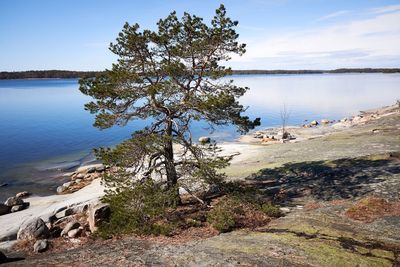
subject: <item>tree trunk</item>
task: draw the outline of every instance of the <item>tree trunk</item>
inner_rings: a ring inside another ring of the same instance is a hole
[[[165,158],[166,164],[165,162],[167,180],[167,184],[169,189],[174,188],[177,184],[178,178],[174,162],[173,137],[172,139],[172,121],[173,120],[169,119],[166,123],[166,132],[167,138],[166,143],[164,148],[165,154]],[[179,192],[179,188],[176,188],[175,196],[176,204],[180,205],[181,201]]]
[[[176,185],[178,179],[176,170],[174,162],[173,140],[172,135],[172,121],[169,119],[166,123],[166,134],[168,139],[167,139],[164,150],[165,150],[165,155],[166,165],[165,163],[167,179],[168,187],[172,187]]]

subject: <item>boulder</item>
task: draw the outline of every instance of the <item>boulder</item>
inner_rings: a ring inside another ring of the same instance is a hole
[[[0,215],[8,214],[10,212],[11,208],[11,207],[4,204],[0,203]]]
[[[30,240],[35,239],[46,238],[48,237],[50,233],[48,228],[45,223],[41,218],[36,217],[22,224],[19,229],[17,235],[17,239],[20,240]]]
[[[45,238],[44,240],[37,240],[34,245],[33,248],[34,252],[39,253],[46,251],[48,247],[48,242]]]
[[[81,183],[82,179],[80,178],[78,178],[74,180],[76,184],[77,184]]]
[[[67,188],[71,186],[72,184],[72,182],[67,182],[62,185],[64,188]]]
[[[326,119],[322,119],[321,122],[323,124],[329,124],[330,122],[330,121]]]
[[[68,234],[69,231],[76,229],[80,227],[80,223],[77,221],[72,221],[68,223],[67,223],[63,230],[62,231],[60,235],[60,236],[64,236]]]
[[[211,140],[210,137],[200,137],[199,140],[200,143],[205,144],[210,143]]]
[[[105,166],[101,164],[101,165],[95,167],[95,168],[97,172],[101,172],[105,171]]]
[[[15,197],[10,197],[6,200],[4,204],[8,206],[10,206],[23,205],[24,201],[21,198],[17,197],[13,196]]]
[[[76,229],[70,230],[68,233],[68,237],[71,238],[79,237],[81,234],[83,229],[82,228],[78,228]]]
[[[344,122],[348,121],[348,118],[344,118],[340,120],[340,122]]]
[[[310,125],[315,126],[319,125],[318,121],[314,120],[310,122]]]
[[[111,214],[111,211],[109,205],[101,203],[91,205],[88,210],[88,218],[87,218],[91,232],[95,232],[100,224],[105,221],[108,221]]]
[[[17,199],[18,198],[25,198],[29,196],[31,194],[27,191],[23,191],[16,194]]]
[[[4,253],[0,251],[0,264],[5,263],[7,260],[7,258]]]
[[[56,190],[58,194],[59,194],[63,193],[66,189],[63,185],[62,186],[58,186]]]

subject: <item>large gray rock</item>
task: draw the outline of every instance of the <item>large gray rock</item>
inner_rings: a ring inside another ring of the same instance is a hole
[[[4,204],[0,203],[0,215],[8,214],[10,211],[11,207]]]
[[[10,206],[23,205],[24,203],[24,202],[21,198],[17,197],[9,197],[5,202],[4,204],[8,206]]]
[[[67,235],[69,231],[76,229],[80,227],[80,223],[76,221],[72,221],[68,223],[67,223],[60,235],[63,236]]]
[[[22,224],[19,229],[17,235],[17,239],[20,240],[28,240],[46,238],[48,237],[50,233],[48,228],[45,223],[41,218],[34,218]]]
[[[44,239],[45,240],[37,240],[35,243],[33,248],[34,252],[39,253],[46,251],[48,247],[48,241]]]
[[[95,232],[100,224],[105,221],[108,221],[110,217],[111,213],[111,212],[110,208],[108,204],[98,203],[99,204],[92,205],[89,207],[88,212],[88,218],[87,218],[91,232]]]

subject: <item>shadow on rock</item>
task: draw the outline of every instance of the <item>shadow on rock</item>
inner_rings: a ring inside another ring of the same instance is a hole
[[[399,155],[382,155],[351,159],[342,159],[331,161],[319,161],[295,163],[289,163],[277,168],[271,169],[264,169],[248,177],[246,181],[264,192],[268,196],[272,197],[278,202],[289,202],[295,198],[306,196],[310,196],[318,200],[350,199],[366,195],[374,191],[374,184],[384,181],[386,176],[400,174]]]

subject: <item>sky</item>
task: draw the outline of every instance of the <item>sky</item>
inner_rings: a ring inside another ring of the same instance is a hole
[[[236,31],[240,34],[239,41],[247,44],[247,53],[241,57],[235,56],[225,64],[235,69],[324,69],[368,67],[400,67],[400,0],[227,0],[223,1],[205,0],[149,0],[143,1],[121,0],[0,0],[0,71],[44,70],[49,69],[78,70],[103,70],[110,67],[117,59],[108,49],[109,43],[115,40],[125,22],[138,23],[143,28],[155,29],[157,20],[165,17],[175,9],[180,17],[185,11],[204,18],[206,22],[210,21],[216,8],[222,3],[226,6],[228,14],[232,19],[240,21]]]

